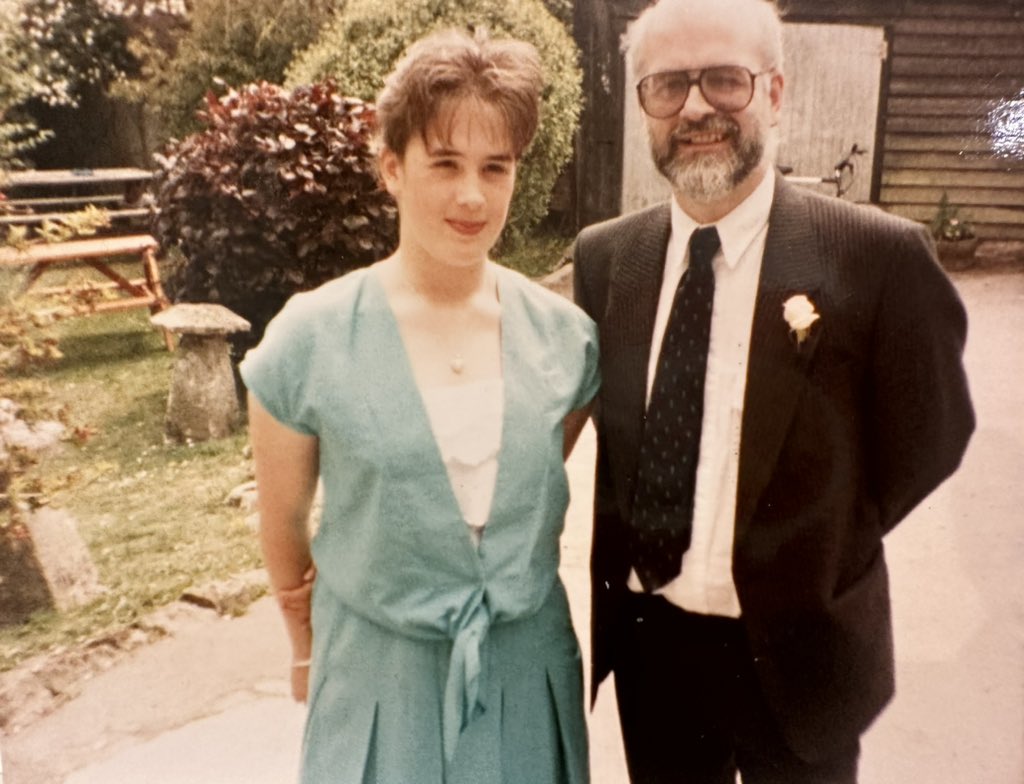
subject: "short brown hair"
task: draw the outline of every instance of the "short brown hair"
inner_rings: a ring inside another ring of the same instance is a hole
[[[542,73],[539,55],[531,44],[516,40],[491,40],[481,27],[473,36],[453,29],[433,33],[414,43],[387,77],[377,100],[380,141],[393,152],[402,156],[412,135],[417,133],[424,137],[451,99],[475,98],[497,109],[504,120],[515,157],[519,158],[532,140],[538,125]]]

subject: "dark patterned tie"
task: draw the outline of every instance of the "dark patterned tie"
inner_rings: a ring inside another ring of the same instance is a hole
[[[632,563],[646,591],[652,591],[672,580],[679,572],[682,555],[690,545],[696,469],[698,461],[703,413],[703,400],[715,282],[711,261],[721,244],[714,226],[695,230],[689,242],[689,263],[675,294],[659,356],[638,457],[638,471],[632,523]]]

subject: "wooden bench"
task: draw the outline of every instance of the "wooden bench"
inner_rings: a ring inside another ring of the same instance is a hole
[[[78,240],[49,244],[34,244],[22,250],[11,247],[0,247],[0,267],[30,267],[21,295],[27,293],[44,273],[55,265],[84,262],[109,279],[106,283],[88,285],[88,290],[105,289],[117,291],[122,297],[89,304],[86,314],[116,311],[147,306],[152,315],[169,306],[169,302],[163,290],[155,257],[158,243],[151,235],[140,234],[118,237]],[[112,268],[108,262],[109,258],[124,255],[136,256],[140,260],[143,274],[141,278],[129,279]],[[36,294],[72,294],[83,289],[69,286],[34,289]],[[165,330],[164,339],[169,350],[173,349],[173,338]]]
[[[69,213],[65,212],[29,212],[0,215],[0,226],[40,224],[46,221],[58,221]],[[140,207],[136,208],[104,209],[111,221],[136,219],[150,216],[155,212],[155,208]],[[97,206],[97,200],[91,199],[85,204]]]

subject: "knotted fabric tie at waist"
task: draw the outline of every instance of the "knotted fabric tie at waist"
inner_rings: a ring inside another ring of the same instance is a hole
[[[482,700],[482,690],[485,679],[481,650],[491,623],[491,616],[481,593],[478,599],[456,625],[442,707],[442,733],[445,757],[448,763],[453,760],[459,737],[469,724],[486,710]]]

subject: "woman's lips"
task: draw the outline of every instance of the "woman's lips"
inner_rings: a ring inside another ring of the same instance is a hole
[[[446,222],[458,233],[465,236],[472,236],[480,233],[486,225],[486,222],[478,221],[467,221],[448,219]]]

